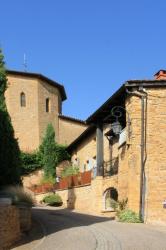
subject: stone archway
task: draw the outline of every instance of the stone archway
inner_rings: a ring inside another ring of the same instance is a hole
[[[112,211],[114,210],[112,206],[111,205],[112,201],[118,201],[118,193],[117,189],[113,187],[111,187],[107,188],[104,192],[103,197],[103,210],[108,211]]]

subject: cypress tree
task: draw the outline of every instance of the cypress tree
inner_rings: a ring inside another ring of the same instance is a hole
[[[42,163],[44,170],[44,174],[45,178],[54,177],[55,177],[56,173],[56,170],[55,172],[57,162],[56,147],[57,143],[55,141],[55,132],[53,127],[52,124],[48,124],[47,129],[46,127],[46,132],[41,145],[40,146],[39,150],[40,158],[42,159]]]
[[[7,80],[5,67],[4,58],[2,51],[0,48],[0,186],[15,184],[17,184],[21,183],[20,179],[19,168],[21,167],[20,152],[20,151],[17,140],[14,136],[14,132],[9,114],[8,113],[7,108],[5,102],[5,92],[7,88]]]

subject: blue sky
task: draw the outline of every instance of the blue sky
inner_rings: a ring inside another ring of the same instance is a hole
[[[0,44],[3,49],[7,66],[9,69],[23,70],[23,54],[26,53],[28,66],[28,71],[41,73],[61,83],[63,83],[66,89],[68,100],[64,102],[63,109],[64,114],[84,119],[92,113],[104,102],[110,97],[115,90],[119,88],[124,81],[130,79],[142,79],[153,78],[154,73],[162,68],[166,69],[166,1],[162,0],[155,1],[147,0],[119,0],[115,1],[111,0],[30,0],[1,0],[1,15]]]

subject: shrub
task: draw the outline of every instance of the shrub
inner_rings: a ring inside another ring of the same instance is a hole
[[[47,183],[51,184],[55,184],[56,182],[56,181],[55,177],[51,176],[44,176],[40,183],[41,184],[47,184]]]
[[[127,198],[125,199],[124,199],[120,201],[118,201],[118,209],[121,211],[126,209],[128,201],[128,198]]]
[[[142,221],[141,219],[140,221],[139,215],[138,215],[134,212],[132,210],[126,209],[124,211],[123,209],[120,213],[119,211],[118,217],[120,222],[124,222],[135,223],[141,223]]]
[[[17,140],[14,136],[14,132],[10,117],[8,113],[7,108],[5,102],[5,92],[7,88],[7,80],[4,63],[4,59],[1,49],[0,52],[0,186],[14,184],[19,184],[21,183],[20,174],[19,170],[21,165],[20,152],[20,151]]]
[[[21,175],[25,175],[30,173],[36,170],[41,168],[40,160],[37,152],[29,153],[25,152],[21,152],[21,158],[22,162],[21,171]]]
[[[67,167],[64,169],[63,170],[61,173],[61,177],[64,177],[76,175],[79,173],[79,167],[71,166],[69,167]]]
[[[12,204],[14,205],[18,205],[22,203],[25,203],[27,205],[32,206],[34,205],[34,201],[31,194],[25,191],[22,187],[18,186],[12,186],[7,188],[3,191],[3,193],[4,195],[11,198],[12,200]]]
[[[127,205],[128,199],[124,199],[120,201],[116,201],[116,200],[110,198],[110,207],[111,207],[116,211],[117,215],[122,211],[126,209]]]
[[[61,197],[57,194],[51,194],[53,195],[49,195],[43,198],[43,202],[46,203],[51,206],[61,206],[63,203]]]
[[[63,161],[68,160],[72,159],[71,158],[71,157],[66,150],[66,146],[65,145],[57,144],[56,142],[56,148],[55,152],[57,157],[57,161],[56,166]]]

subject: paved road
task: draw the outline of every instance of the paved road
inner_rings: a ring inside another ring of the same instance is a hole
[[[166,228],[143,225],[144,224],[129,224],[116,222],[104,217],[99,217],[70,212],[64,209],[59,209],[57,210],[49,208],[45,209],[35,208],[33,211],[34,216],[44,225],[45,238],[41,240],[39,245],[34,249],[39,250],[106,250],[166,250]]]

